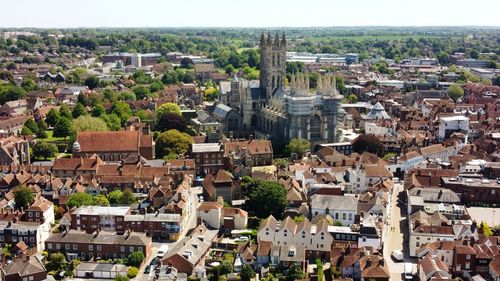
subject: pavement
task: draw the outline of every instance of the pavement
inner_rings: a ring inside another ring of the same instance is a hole
[[[468,207],[467,210],[472,219],[473,220],[474,220],[479,224],[482,222],[486,222],[490,227],[498,225],[500,225],[500,208],[475,207]]]
[[[386,222],[382,238],[384,242],[384,247],[383,254],[388,266],[391,277],[390,280],[403,280],[404,263],[408,262],[413,263],[413,273],[416,274],[417,265],[415,259],[409,257],[408,243],[404,241],[408,241],[407,222],[405,205],[401,203],[399,199],[402,195],[404,190],[402,184],[395,184],[391,194],[390,195],[390,203],[387,209]],[[404,254],[404,260],[401,262],[397,262],[391,257],[391,253],[395,250],[401,250]]]

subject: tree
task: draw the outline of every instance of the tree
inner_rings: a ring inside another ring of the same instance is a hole
[[[137,100],[141,100],[150,96],[151,94],[150,89],[147,88],[143,86],[137,86],[132,89],[132,90],[135,95],[135,96]]]
[[[323,264],[322,264],[320,259],[318,259],[316,260],[317,270],[317,277],[318,275],[317,280],[320,281],[324,281],[324,277]]]
[[[305,274],[299,265],[295,264],[293,264],[288,270],[286,273],[286,281],[293,281],[297,280],[302,279],[305,277]]]
[[[244,178],[241,186],[246,198],[245,205],[245,209],[248,210],[260,218],[265,218],[271,215],[277,218],[281,218],[287,205],[285,188],[277,182],[271,181],[267,181],[253,180],[248,178]]]
[[[289,162],[288,159],[284,158],[275,158],[273,161],[273,163],[278,169],[283,170],[281,169],[285,169],[289,166]]]
[[[225,69],[225,73],[229,75],[233,74],[235,71],[235,69],[233,65],[231,64],[230,64],[226,66]]]
[[[30,207],[29,206],[33,203],[35,197],[31,189],[24,185],[20,185],[16,191],[14,193],[14,199],[15,205],[17,209]]]
[[[481,221],[481,228],[482,230],[484,235],[487,236],[493,236],[493,232],[490,227],[487,223],[483,221],[482,223]]]
[[[122,192],[121,191],[117,189],[108,194],[108,197],[110,204],[115,205],[119,204],[122,196]]]
[[[93,200],[94,201],[93,204],[99,206],[110,206],[110,202],[109,201],[106,197],[105,195],[98,195],[94,197]]]
[[[139,269],[136,267],[132,266],[128,268],[127,273],[127,277],[130,278],[135,278],[137,276]]]
[[[61,117],[54,127],[53,136],[56,137],[60,137],[65,138],[69,136],[73,133],[74,128],[72,123],[69,119],[65,117]]]
[[[87,131],[108,131],[108,128],[105,121],[99,118],[93,117],[86,115],[79,117],[73,121],[73,126],[74,130],[78,132]]]
[[[153,81],[150,85],[149,91],[153,93],[158,91],[162,90],[164,86],[162,82],[160,80],[157,80]]]
[[[27,127],[31,132],[36,133],[38,130],[38,126],[32,118],[30,118],[24,123],[24,127]]]
[[[182,78],[182,82],[185,83],[193,83],[195,79],[195,77],[193,73],[191,72],[188,72],[184,73],[184,74]]]
[[[5,102],[18,100],[23,98],[26,97],[26,91],[22,88],[21,87],[8,85],[9,86],[4,86],[0,87],[0,104],[4,104]]]
[[[53,157],[57,154],[58,150],[57,146],[53,143],[39,142],[40,143],[36,143],[33,147],[33,156],[37,159],[43,158],[45,160]]]
[[[163,84],[170,85],[177,84],[179,80],[179,76],[177,72],[173,71],[169,71],[165,72],[161,80]]]
[[[69,208],[76,207],[93,205],[94,201],[91,195],[87,193],[82,192],[78,192],[71,195],[67,203],[67,204]]]
[[[28,92],[33,91],[37,88],[37,84],[31,79],[27,79],[22,82],[21,87]]]
[[[73,117],[72,113],[68,106],[65,104],[61,105],[59,112],[60,117],[66,117],[64,118],[72,119]]]
[[[46,117],[46,121],[49,126],[54,127],[55,125],[58,121],[60,117],[60,115],[58,111],[53,108],[51,108],[47,114]]]
[[[129,205],[135,202],[136,200],[136,198],[130,188],[126,188],[122,193],[119,199],[119,203],[123,205]]]
[[[180,106],[175,103],[163,103],[158,109],[157,107],[156,114],[158,119],[161,115],[169,113],[173,113],[179,115],[180,117],[181,113]]]
[[[141,252],[139,250],[128,255],[128,265],[131,266],[140,267],[141,263],[144,261],[144,254]]]
[[[156,144],[156,153],[158,157],[163,157],[172,153],[178,154],[182,154],[186,153],[190,145],[193,141],[191,136],[185,133],[180,132],[177,130],[173,129],[159,134],[155,142]]]
[[[255,273],[251,266],[246,264],[242,267],[240,274],[241,281],[250,281],[251,279],[255,277]]]
[[[33,131],[31,131],[28,127],[24,126],[23,126],[21,131],[21,135],[26,136],[32,135],[34,134]]]
[[[180,63],[180,66],[183,68],[192,68],[192,66],[194,63],[192,59],[187,57],[186,57],[182,58],[182,59]]]
[[[96,104],[92,109],[91,113],[92,117],[99,117],[104,114],[106,113],[106,111],[104,107],[101,103],[97,104]]]
[[[380,157],[384,156],[383,155],[384,148],[382,143],[379,138],[374,135],[371,135],[363,134],[354,140],[353,145],[353,150],[357,153],[368,152],[376,154]]]
[[[39,131],[42,130],[42,131],[46,131],[48,128],[47,123],[42,119],[41,119],[37,122],[36,126],[37,125]]]
[[[456,102],[456,101],[464,96],[464,91],[461,86],[460,86],[456,84],[452,84],[454,85],[450,85],[447,91],[448,95],[452,100]]]
[[[87,114],[87,111],[84,105],[80,103],[77,103],[75,107],[73,108],[72,112],[72,116],[73,118],[77,118],[79,117]]]
[[[187,123],[183,117],[175,113],[168,113],[160,115],[157,119],[156,130],[163,132],[168,130],[173,129],[183,132],[185,131],[187,127]]]
[[[57,252],[51,254],[49,260],[51,269],[58,270],[62,269],[66,262],[66,258],[65,258],[64,254]]]
[[[299,138],[293,138],[287,146],[287,150],[291,153],[296,153],[299,157],[303,157],[308,150],[310,150],[310,143],[308,140]]]
[[[104,114],[99,117],[99,118],[103,120],[106,124],[109,130],[113,131],[117,131],[121,129],[121,119],[115,114]]]
[[[122,101],[114,102],[110,112],[113,113],[117,115],[120,118],[121,122],[122,127],[130,117],[132,115],[132,111],[130,107],[127,103]]]
[[[98,77],[94,76],[90,76],[85,79],[84,84],[86,86],[90,88],[88,89],[94,89],[98,87],[100,82]]]
[[[48,137],[48,135],[46,131],[44,130],[39,129],[37,133],[36,131],[36,136],[37,138],[44,139]]]

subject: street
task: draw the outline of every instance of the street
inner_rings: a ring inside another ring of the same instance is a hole
[[[404,190],[402,184],[394,184],[394,187],[390,197],[390,204],[388,204],[387,213],[387,220],[388,224],[385,224],[384,232],[382,237],[384,242],[384,249],[383,254],[388,266],[391,277],[390,280],[403,280],[404,264],[406,262],[414,263],[413,269],[413,273],[416,274],[416,260],[409,258],[407,244],[403,243],[405,239],[407,224],[405,205],[398,202],[399,194]],[[400,262],[395,262],[391,255],[394,250],[401,250],[404,254],[404,261]]]
[[[190,230],[194,229],[197,225],[196,210],[199,204],[198,197],[200,193],[199,188],[193,188],[191,195],[191,199],[193,203],[191,214],[192,214],[189,218],[189,220],[182,232],[178,240],[177,241],[155,242],[152,243],[152,255],[150,255],[142,265],[137,276],[136,276],[135,280],[145,281],[152,280],[154,272],[154,267],[151,268],[151,272],[149,274],[145,274],[144,271],[145,267],[150,264],[153,258],[157,256],[157,252],[162,245],[168,245],[169,250],[173,249],[176,245]]]

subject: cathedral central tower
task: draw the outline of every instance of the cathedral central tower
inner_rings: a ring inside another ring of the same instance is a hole
[[[266,96],[266,100],[269,100],[273,95],[276,89],[283,88],[286,75],[286,50],[287,44],[284,32],[280,40],[278,33],[273,41],[269,32],[266,40],[264,33],[262,33],[260,43],[260,86],[261,90]]]

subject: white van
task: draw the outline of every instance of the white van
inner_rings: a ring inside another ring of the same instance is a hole
[[[405,280],[412,280],[413,278],[413,264],[411,263],[404,263],[404,276]]]
[[[162,245],[159,249],[157,255],[157,256],[161,258],[165,256],[165,255],[168,251],[168,245]]]

